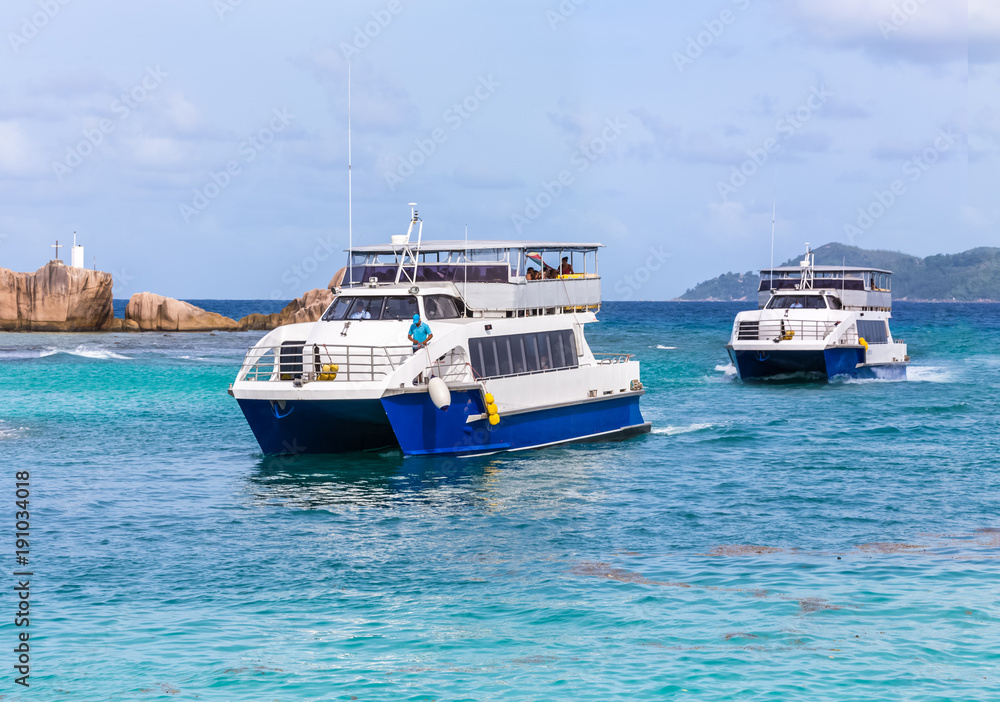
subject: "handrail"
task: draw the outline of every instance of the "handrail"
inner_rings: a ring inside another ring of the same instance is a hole
[[[762,341],[769,340],[780,341],[803,340],[824,340],[837,329],[839,325],[837,321],[813,320],[795,320],[782,319],[778,320],[741,320],[735,328],[735,341]]]
[[[256,346],[249,349],[237,379],[239,381],[287,381],[292,380],[311,381],[318,380],[320,376],[334,376],[323,380],[354,381],[375,381],[384,379],[400,365],[412,356],[412,346],[374,346],[319,344],[304,344],[300,346]],[[323,368],[336,365],[337,369],[334,373],[326,372]]]

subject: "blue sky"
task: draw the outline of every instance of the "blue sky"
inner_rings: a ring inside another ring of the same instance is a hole
[[[694,3],[517,0],[493,4],[399,0],[355,2],[216,0],[128,3],[105,0],[7,0],[0,19],[0,267],[33,271],[51,257],[50,244],[78,233],[90,262],[114,274],[116,298],[147,290],[182,298],[282,298],[324,285],[343,262],[347,239],[347,58],[352,63],[354,242],[381,243],[406,229],[410,201],[417,201],[429,238],[486,238],[603,241],[601,267],[606,299],[669,299],[720,271],[757,269],[769,263],[772,201],[777,199],[776,259],[831,240],[922,255],[1000,244],[1000,206],[994,193],[1000,178],[1000,7],[986,1],[906,0],[717,0]]]

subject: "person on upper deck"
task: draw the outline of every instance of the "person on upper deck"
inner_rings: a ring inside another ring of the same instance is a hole
[[[539,280],[540,276],[539,272],[534,269],[529,267],[526,273],[526,280],[530,281]]]
[[[569,261],[569,257],[563,257],[561,260],[560,274],[565,275],[574,274],[573,268]]]

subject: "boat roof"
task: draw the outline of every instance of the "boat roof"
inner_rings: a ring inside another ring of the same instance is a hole
[[[485,249],[511,249],[575,251],[592,251],[605,246],[599,243],[559,242],[519,240],[438,240],[420,242],[418,247],[415,241],[408,244],[412,250],[421,252],[478,250]],[[408,245],[387,243],[379,245],[356,246],[346,251],[356,253],[381,253],[398,252]]]
[[[837,266],[813,266],[812,270],[816,272],[874,272],[890,274],[893,272],[888,270],[869,267]],[[803,268],[799,266],[783,266],[760,270],[761,274],[772,272],[801,272]]]

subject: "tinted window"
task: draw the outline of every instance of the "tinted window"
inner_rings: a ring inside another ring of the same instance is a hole
[[[498,369],[498,365],[495,346],[494,339],[489,338],[482,340],[484,366],[483,367],[483,375],[487,377],[493,377],[499,375]]]
[[[538,341],[540,357],[540,369],[543,370],[552,369],[554,366],[552,360],[552,351],[550,347],[549,334],[547,333],[538,334]]]
[[[883,344],[888,343],[887,324],[882,320],[860,320],[856,323],[859,336],[865,339],[868,344]]]
[[[424,302],[425,314],[429,320],[442,319],[452,319],[460,317],[458,306],[454,298],[442,295],[433,295],[424,298]]]
[[[562,333],[550,333],[550,344],[552,351],[552,357],[551,359],[553,368],[559,368],[567,366],[564,350],[563,337]]]
[[[505,337],[500,337],[495,340],[498,355],[499,375],[509,375],[513,373],[512,366],[510,343],[510,336]]]
[[[526,361],[526,370],[531,371],[536,371],[540,369],[540,364],[537,340],[537,334],[526,334],[521,335],[525,351]]]
[[[335,299],[322,318],[326,321],[346,319],[348,309],[353,302],[355,298],[351,297],[344,297],[342,296]]]
[[[832,297],[828,297],[827,299],[830,309],[842,309],[842,304],[839,298]]]
[[[470,339],[469,344],[472,367],[479,377],[492,377],[565,368],[578,367],[577,350],[575,336],[570,329],[532,334],[520,334],[474,339]]]
[[[387,297],[381,319],[386,320],[408,320],[412,319],[413,315],[418,313],[418,310],[416,298],[412,296],[404,297]]]
[[[511,347],[513,367],[513,373],[518,374],[525,372],[527,368],[525,353],[525,335],[517,335],[511,337]]]
[[[357,320],[379,319],[381,314],[384,298],[382,297],[360,297],[355,299],[348,312],[348,319]]]
[[[798,308],[819,309],[825,309],[826,307],[823,296],[819,295],[775,295],[768,305],[768,309],[794,309]]]

